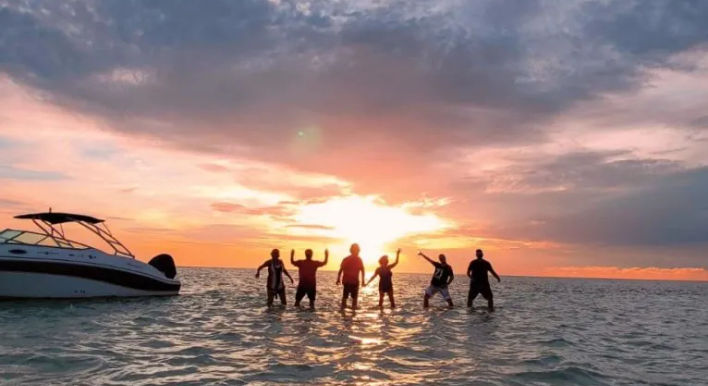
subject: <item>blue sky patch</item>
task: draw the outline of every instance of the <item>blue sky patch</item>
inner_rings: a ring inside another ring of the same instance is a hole
[[[70,178],[63,173],[51,171],[44,171],[30,170],[19,168],[9,165],[0,165],[0,179],[21,180],[42,180],[46,181],[65,180]]]

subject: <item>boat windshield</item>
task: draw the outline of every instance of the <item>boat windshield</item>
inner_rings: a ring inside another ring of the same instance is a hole
[[[90,247],[80,243],[45,234],[27,231],[24,231],[9,229],[0,232],[0,244],[12,244],[35,245],[55,247],[75,249],[86,249]]]

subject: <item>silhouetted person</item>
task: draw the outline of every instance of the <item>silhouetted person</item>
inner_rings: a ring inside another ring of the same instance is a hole
[[[468,267],[467,274],[471,280],[467,303],[467,307],[472,307],[474,300],[479,293],[488,301],[488,308],[490,312],[494,312],[493,295],[488,278],[488,272],[491,273],[500,283],[500,276],[493,270],[491,263],[483,259],[484,255],[482,249],[476,249],[476,259],[471,261]]]
[[[268,268],[267,287],[267,303],[268,307],[271,307],[275,296],[279,297],[282,305],[286,305],[285,287],[282,276],[284,274],[290,279],[291,283],[295,282],[286,269],[283,262],[279,257],[280,253],[278,249],[273,249],[271,252],[271,259],[265,262],[260,266],[258,268],[255,277],[260,278],[260,271],[264,268]]]
[[[346,257],[342,262],[338,273],[336,285],[343,284],[343,291],[341,305],[341,310],[345,310],[347,299],[350,295],[352,299],[352,307],[355,311],[357,307],[359,284],[359,273],[363,284],[365,278],[365,274],[363,262],[359,256],[360,248],[358,244],[352,244],[350,248],[350,256]]]
[[[434,266],[435,270],[429,287],[425,290],[424,301],[424,307],[429,307],[429,299],[439,292],[441,295],[447,302],[450,307],[453,307],[453,303],[448,288],[449,284],[454,280],[454,274],[451,266],[446,263],[446,258],[444,254],[439,254],[439,262],[434,261],[421,252],[417,253],[424,258]]]
[[[374,274],[364,286],[368,286],[378,275],[379,279],[379,307],[383,307],[383,303],[384,295],[388,295],[391,304],[391,308],[395,308],[394,292],[392,282],[392,270],[398,263],[401,250],[398,248],[396,255],[396,260],[392,265],[388,266],[388,257],[386,254],[379,259],[380,266],[376,270]]]
[[[296,293],[295,302],[295,307],[299,306],[301,301],[306,294],[308,296],[310,308],[313,309],[316,296],[316,273],[317,269],[327,264],[329,254],[328,250],[325,250],[325,258],[323,262],[316,261],[312,260],[313,252],[310,248],[305,251],[305,260],[294,260],[294,255],[295,251],[291,249],[291,254],[290,258],[292,265],[298,267],[299,271],[299,281]]]

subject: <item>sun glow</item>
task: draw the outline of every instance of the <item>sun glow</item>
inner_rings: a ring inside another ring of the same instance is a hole
[[[360,244],[364,260],[367,265],[374,265],[380,256],[387,251],[387,246],[391,249],[396,247],[389,244],[403,237],[421,233],[431,233],[440,231],[451,226],[449,223],[430,213],[413,214],[404,206],[390,206],[375,196],[349,196],[335,198],[319,203],[312,203],[302,206],[295,218],[300,227],[294,227],[292,232],[296,234],[331,238],[339,240],[345,246],[355,242]]]

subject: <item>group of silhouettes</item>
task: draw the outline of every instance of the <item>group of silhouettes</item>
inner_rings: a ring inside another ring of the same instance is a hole
[[[401,250],[397,249],[395,261],[391,265],[386,254],[379,259],[379,266],[372,277],[366,282],[363,262],[360,256],[360,248],[358,244],[351,244],[350,255],[342,260],[335,284],[343,286],[341,310],[346,308],[348,298],[352,298],[352,309],[356,310],[360,283],[367,287],[375,278],[379,277],[379,307],[383,307],[384,299],[388,295],[391,307],[395,309],[395,304],[392,269],[398,265]],[[470,284],[467,302],[467,307],[472,307],[474,299],[480,294],[487,300],[489,311],[494,311],[493,295],[488,278],[489,272],[500,282],[500,277],[484,257],[483,251],[477,248],[476,257],[470,263],[467,270],[467,275],[470,279]],[[295,299],[295,306],[299,307],[303,298],[307,295],[310,308],[314,308],[316,297],[316,270],[328,263],[329,253],[326,249],[324,261],[313,260],[313,251],[307,248],[304,260],[295,260],[295,251],[291,250],[290,263],[299,268],[299,279]],[[287,305],[283,275],[287,276],[294,285],[294,280],[286,268],[278,249],[273,249],[269,260],[259,266],[255,275],[258,279],[262,269],[268,268],[267,287],[267,304],[270,308],[277,296],[282,304]],[[445,254],[440,254],[436,262],[421,252],[417,253],[435,267],[430,284],[424,292],[423,307],[429,307],[429,299],[439,292],[450,307],[454,306],[448,287],[454,279],[453,268],[447,263]]]

